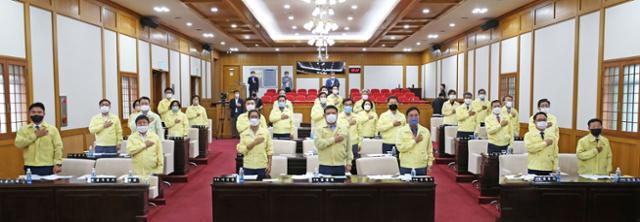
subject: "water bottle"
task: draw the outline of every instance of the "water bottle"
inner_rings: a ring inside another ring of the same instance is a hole
[[[561,180],[561,171],[559,165],[556,169],[555,175],[556,181],[556,182],[560,182]]]
[[[392,155],[395,156],[397,155],[397,150],[395,146],[393,146],[392,151]]]
[[[125,179],[125,183],[129,183],[132,178],[133,178],[133,174],[132,170],[129,170],[128,173],[127,177]]]
[[[319,177],[320,176],[319,171],[317,166],[315,169],[314,167],[313,175],[314,173],[314,177]]]
[[[32,173],[30,169],[31,168],[27,168],[26,175],[26,183],[28,184],[32,184]]]
[[[613,180],[613,182],[619,182],[619,181],[621,177],[621,171],[620,167],[617,167],[615,173]]]
[[[95,168],[92,168],[92,170],[89,178],[87,178],[87,182],[90,183],[92,182],[93,179],[94,181],[97,176],[96,173]]]
[[[514,152],[513,147],[509,146],[507,149],[507,154],[513,154]]]
[[[244,182],[244,169],[241,167],[239,170],[239,172],[237,178],[237,183],[239,184],[243,184]]]
[[[94,150],[93,146],[90,146],[88,152],[87,156],[90,158],[94,157]]]
[[[416,172],[415,168],[412,168],[411,173],[411,178],[415,178],[416,176]]]

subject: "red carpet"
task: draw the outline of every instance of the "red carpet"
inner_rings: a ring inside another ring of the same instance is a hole
[[[216,140],[209,146],[209,164],[190,169],[188,183],[174,183],[172,187],[165,189],[166,205],[150,210],[148,214],[149,222],[172,222],[177,221],[200,222],[212,222],[211,193],[210,185],[212,177],[225,174],[233,173],[235,169],[235,146],[238,140]],[[473,189],[470,184],[456,184],[455,175],[446,165],[434,165],[432,174],[436,179],[437,184],[436,195],[436,221],[454,222],[459,221],[494,221],[498,214],[493,206],[477,204],[477,200]]]

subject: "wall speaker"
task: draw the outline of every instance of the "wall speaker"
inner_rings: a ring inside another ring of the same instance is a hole
[[[489,20],[480,26],[483,31],[484,31],[495,28],[499,25],[499,21],[496,19],[491,19]]]
[[[211,51],[211,46],[208,44],[204,43],[202,46],[203,49],[207,51]]]
[[[157,17],[149,16],[144,16],[140,18],[140,23],[143,27],[147,27],[156,28],[159,26],[159,22],[157,21]]]
[[[433,44],[432,47],[432,51],[437,51],[441,49],[442,45],[440,44]]]

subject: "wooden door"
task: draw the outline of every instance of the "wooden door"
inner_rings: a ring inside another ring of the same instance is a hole
[[[245,93],[243,89],[244,87],[243,83],[242,72],[240,68],[240,66],[234,65],[225,65],[223,68],[223,76],[222,80],[223,84],[222,88],[223,92],[225,92],[229,94],[229,98],[231,98],[232,94],[230,93],[234,90],[238,90],[241,92],[241,96],[245,98]]]
[[[151,106],[155,110],[156,107],[160,100],[164,97],[163,92],[166,87],[168,84],[168,73],[163,71],[153,70],[152,77],[152,87],[151,98],[152,102]]]

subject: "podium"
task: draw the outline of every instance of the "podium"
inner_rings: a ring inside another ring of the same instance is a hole
[[[469,156],[468,158],[469,151],[468,146],[469,138],[455,138],[455,147],[456,153],[455,157],[456,161],[456,182],[472,182],[476,177],[468,172],[468,164]]]
[[[497,196],[500,190],[499,187],[499,159],[500,153],[494,153],[490,154],[483,154],[482,156],[480,180],[480,193],[481,197],[480,201],[482,202],[484,197],[490,197]],[[496,199],[494,198],[488,198],[491,199]]]
[[[189,138],[183,137],[170,137],[167,139],[174,141],[174,172],[168,176],[167,180],[174,182],[187,182],[187,173],[189,169],[188,167],[189,161]]]
[[[197,128],[198,130],[198,139],[199,145],[198,143],[199,153],[198,158],[206,158],[208,154],[208,145],[210,136],[208,134],[208,127],[206,126],[195,125],[191,127],[193,128]]]

